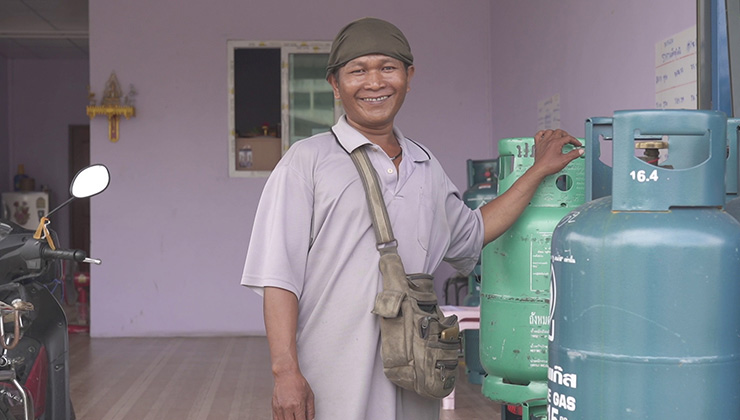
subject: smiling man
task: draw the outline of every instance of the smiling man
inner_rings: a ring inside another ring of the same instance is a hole
[[[380,352],[379,320],[372,312],[376,294],[382,290],[375,236],[361,179],[348,153],[364,146],[378,175],[402,261],[409,273],[433,273],[444,259],[464,274],[473,270],[483,245],[501,235],[519,216],[546,175],[562,170],[579,152],[561,153],[564,144],[581,144],[562,130],[537,132],[535,165],[501,196],[477,211],[468,208],[430,150],[405,136],[393,122],[401,108],[415,72],[410,46],[402,31],[387,21],[365,17],[344,27],[333,41],[326,76],[346,113],[330,131],[293,144],[267,180],[258,208],[241,283],[263,295],[265,323],[274,378],[273,418],[277,420],[430,420],[439,418],[440,403],[395,386],[384,376]]]
[[[354,58],[328,75],[328,81],[332,86],[336,98],[341,100],[346,116],[347,123],[366,137],[373,143],[380,146],[393,160],[397,167],[400,162],[402,150],[393,132],[393,119],[402,106],[414,72],[413,66],[396,58],[380,54],[370,54]]]

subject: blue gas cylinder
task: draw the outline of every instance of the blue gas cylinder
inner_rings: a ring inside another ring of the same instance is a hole
[[[737,220],[740,220],[740,198],[736,198],[738,197],[732,199],[725,204],[725,211]]]
[[[740,164],[738,154],[738,130],[740,130],[740,119],[728,119],[727,130],[728,143],[727,164],[725,183],[726,185],[726,201],[725,210],[736,219],[740,220],[740,198],[738,195],[738,182],[740,175],[738,168]]]
[[[740,302],[740,224],[723,210],[725,195],[726,117],[717,111],[648,110],[616,112],[611,119],[593,119],[587,128],[586,167],[600,172],[598,139],[612,140],[613,166],[611,177],[595,177],[589,193],[596,198],[564,216],[553,233],[551,255],[551,289],[548,376],[548,418],[552,420],[635,419],[719,419],[740,418]],[[636,156],[635,148],[640,144],[661,150],[662,157],[656,162]],[[597,185],[606,178],[612,184],[610,189]],[[598,199],[604,191],[612,194]]]

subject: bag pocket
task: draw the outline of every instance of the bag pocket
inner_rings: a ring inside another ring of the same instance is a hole
[[[412,390],[422,396],[439,399],[447,396],[453,391],[456,381],[460,346],[458,321],[456,316],[444,317],[438,306],[437,298],[433,288],[433,277],[427,274],[411,274],[405,276],[405,291],[385,290],[377,295],[373,313],[381,316],[380,320],[381,340],[381,355],[385,374],[392,382],[401,387]]]
[[[450,394],[454,388],[457,376],[458,360],[458,355],[460,348],[460,341],[457,335],[447,340],[440,339],[440,333],[432,333],[432,331],[441,329],[442,325],[438,320],[434,319],[429,321],[430,325],[429,329],[430,335],[425,338],[420,336],[415,338],[413,343],[414,351],[414,360],[417,382],[414,390],[421,395],[433,398],[443,398]],[[449,328],[456,328],[455,324]]]
[[[389,290],[384,290],[376,295],[375,304],[372,313],[380,316],[384,318],[394,318],[398,317],[401,309],[401,305],[406,293]]]
[[[408,306],[406,293],[390,290],[385,290],[377,294],[373,313],[380,316],[381,344],[381,356],[384,368],[390,369],[405,368],[408,372],[411,368],[410,360],[413,356],[410,338],[407,332],[409,319],[404,315],[405,311],[403,307]],[[392,373],[386,370],[386,375],[394,381],[399,380],[409,381],[409,379],[402,379],[409,374],[402,372]]]

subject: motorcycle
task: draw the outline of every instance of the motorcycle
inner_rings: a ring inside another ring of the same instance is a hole
[[[24,228],[8,220],[0,219],[0,355],[0,420],[74,420],[75,416],[70,398],[69,381],[69,347],[67,319],[61,304],[51,291],[59,281],[62,260],[86,263],[101,264],[100,260],[88,258],[84,250],[57,249],[58,238],[55,232],[49,229],[49,216],[75,199],[91,197],[106,189],[110,181],[109,170],[103,165],[91,165],[76,174],[70,186],[70,198],[43,217],[35,232]]]

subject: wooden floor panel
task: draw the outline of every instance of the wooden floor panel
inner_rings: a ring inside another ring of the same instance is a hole
[[[70,385],[73,404],[78,420],[271,420],[270,404],[272,389],[268,346],[265,337],[161,338],[91,338],[83,333],[70,336]],[[462,371],[455,395],[456,410],[441,410],[441,420],[500,420],[499,406],[482,396],[479,385],[470,384]]]

